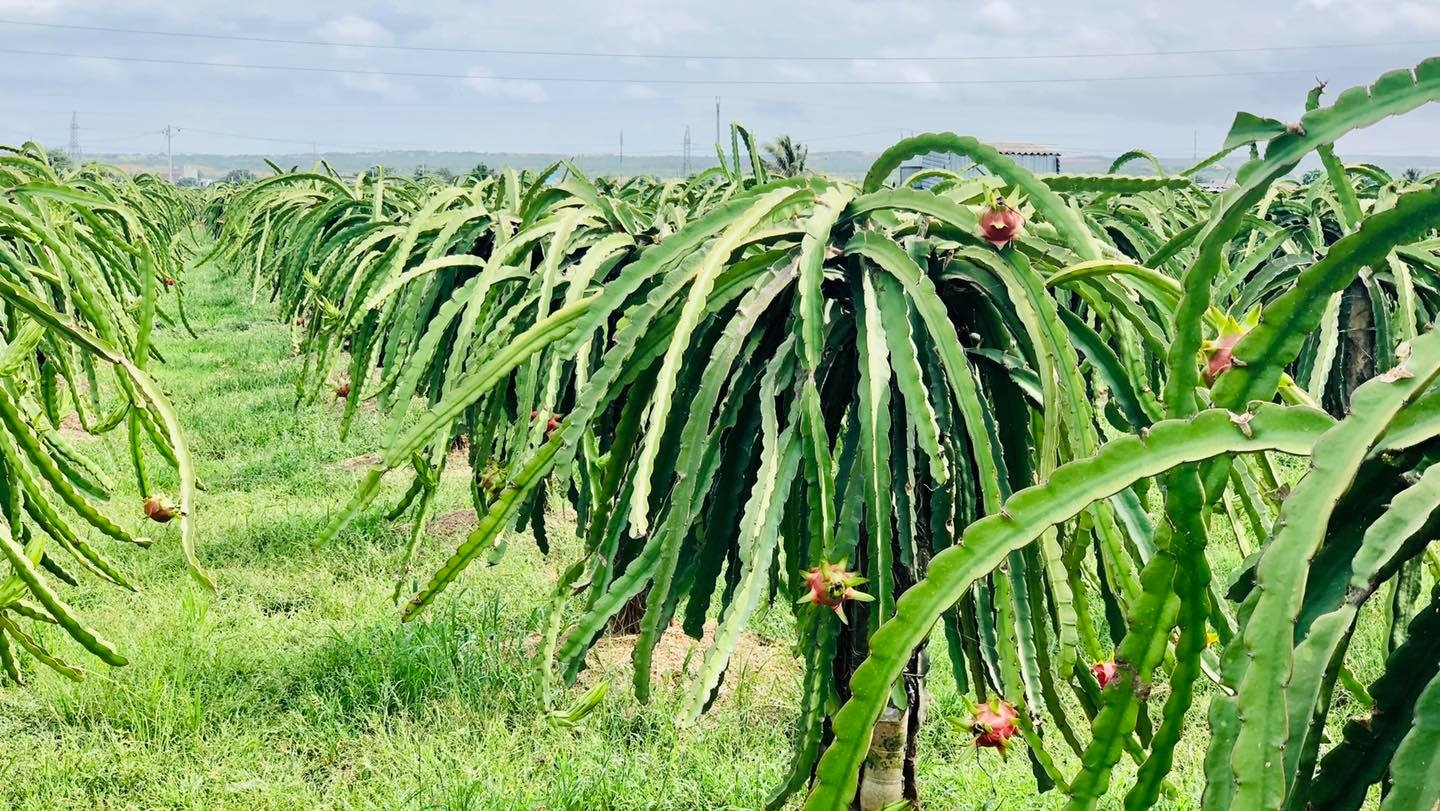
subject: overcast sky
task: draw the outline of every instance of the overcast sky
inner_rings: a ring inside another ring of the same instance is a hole
[[[1161,2],[842,0],[691,2],[684,0],[510,0],[489,2],[372,0],[0,0],[0,142],[34,137],[51,146],[65,146],[71,110],[78,111],[83,147],[94,152],[163,150],[163,126],[178,126],[176,152],[335,152],[370,148],[587,153],[615,151],[623,128],[626,154],[679,154],[688,123],[696,154],[713,152],[715,97],[726,122],[739,119],[765,138],[786,131],[820,150],[881,148],[909,130],[947,129],[994,140],[1044,142],[1071,151],[1118,151],[1138,145],[1172,157],[1214,151],[1237,109],[1293,120],[1316,76],[1329,81],[1332,93],[1440,52],[1440,0],[1170,0]],[[1424,110],[1349,138],[1343,149],[1384,154],[1440,153],[1440,104]],[[85,26],[317,42],[298,44],[84,30],[54,26]],[[1140,52],[1218,49],[1225,53],[1126,55]],[[495,49],[551,52],[525,55],[476,52]],[[558,51],[651,56],[561,56]],[[79,58],[75,54],[194,64]],[[318,67],[307,72],[242,66]],[[984,57],[970,61],[925,61],[935,57]]]

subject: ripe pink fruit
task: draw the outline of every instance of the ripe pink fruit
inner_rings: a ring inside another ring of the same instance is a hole
[[[986,208],[979,220],[982,236],[997,249],[1002,249],[1023,231],[1024,216],[1017,210],[1007,205],[1003,198],[997,198],[994,203]]]
[[[979,748],[991,748],[998,749],[1002,755],[1006,754],[1009,739],[1017,732],[1016,722],[1018,715],[1013,705],[1004,701],[992,701],[991,704],[982,706],[975,711],[971,723],[971,732],[974,736],[974,744]]]
[[[797,601],[797,604],[810,603],[830,608],[839,616],[842,622],[848,622],[843,611],[843,603],[848,600],[873,601],[873,596],[858,591],[855,587],[865,583],[866,579],[846,570],[847,561],[843,559],[833,564],[822,561],[819,566],[803,573],[806,579],[807,592]]]
[[[1233,365],[1233,350],[1245,333],[1234,333],[1232,334],[1222,334],[1210,343],[1204,376],[1207,385],[1213,385],[1216,379]]]
[[[562,414],[552,414],[548,419],[546,425],[546,436],[547,438],[556,430],[560,427],[560,421],[564,415]],[[530,418],[533,421],[538,418],[540,412],[532,410]]]
[[[1118,670],[1116,663],[1112,660],[1094,664],[1091,669],[1102,690],[1116,677]]]
[[[151,495],[144,500],[143,510],[147,517],[158,523],[167,523],[172,520],[176,513],[175,505],[163,496]]]
[[[1203,343],[1202,348],[1205,358],[1205,363],[1202,373],[1205,385],[1213,385],[1217,378],[1234,365],[1240,365],[1233,355],[1233,351],[1243,338],[1259,323],[1259,309],[1255,309],[1238,319],[1227,314],[1219,325],[1216,337]]]

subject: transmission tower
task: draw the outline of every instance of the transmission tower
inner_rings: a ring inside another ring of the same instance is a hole
[[[73,162],[78,166],[82,160],[82,152],[79,137],[78,114],[72,110],[72,117],[70,125],[70,135],[68,151]]]
[[[684,133],[682,167],[682,177],[688,178],[691,173],[691,135],[690,126],[686,125]]]
[[[167,143],[167,151],[168,179],[171,184],[175,184],[175,176],[173,158],[173,138],[180,131],[171,125],[167,125],[162,132],[166,137]]]

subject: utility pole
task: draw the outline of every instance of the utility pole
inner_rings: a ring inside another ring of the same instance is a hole
[[[73,162],[79,167],[82,160],[81,148],[79,138],[78,113],[72,111],[72,119],[70,125],[70,131],[69,152]]]
[[[682,167],[682,177],[688,178],[691,173],[691,135],[690,126],[686,125],[684,133]]]
[[[167,153],[168,175],[169,182],[173,185],[175,182],[175,178],[173,158],[173,137],[180,131],[172,125],[167,125],[162,132],[166,137],[167,143]]]
[[[720,98],[718,95],[715,100],[715,142],[718,148],[722,143],[721,136],[721,119]]]
[[[624,134],[622,129],[619,134],[619,157],[617,167],[617,176],[623,174],[624,148]]]

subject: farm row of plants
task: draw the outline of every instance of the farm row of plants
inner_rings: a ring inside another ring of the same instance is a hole
[[[184,329],[184,310],[176,283],[186,255],[180,240],[198,214],[201,198],[175,189],[154,176],[131,177],[114,168],[96,164],[58,173],[42,148],[29,144],[0,153],[0,434],[0,551],[4,551],[6,577],[0,584],[0,664],[11,682],[23,682],[25,656],[66,676],[80,679],[84,667],[65,660],[49,640],[55,627],[108,665],[124,665],[127,659],[65,599],[64,591],[91,577],[133,592],[137,588],[104,545],[117,542],[148,547],[152,541],[136,529],[149,522],[175,523],[190,569],[203,584],[209,582],[195,557],[191,515],[197,485],[177,414],[147,369],[151,360],[162,360],[150,341],[155,327]],[[74,439],[77,432],[98,435],[125,429],[139,498],[120,502],[116,484]],[[168,492],[152,481],[150,466],[157,460],[175,473],[160,471]]]
[[[1440,60],[1323,99],[1317,87],[1293,124],[1240,113],[1221,151],[1188,172],[1167,176],[1145,152],[1125,154],[1106,176],[1035,176],[976,139],[943,133],[907,138],[882,154],[861,184],[814,175],[774,179],[739,126],[720,167],[683,180],[589,179],[565,162],[541,172],[448,182],[293,171],[215,194],[206,213],[220,257],[279,305],[306,357],[298,397],[342,396],[346,422],[372,398],[390,427],[378,461],[321,543],[373,505],[387,476],[409,476],[410,487],[390,515],[413,521],[397,596],[413,618],[474,562],[495,562],[523,527],[547,549],[547,500],[573,504],[584,552],[561,571],[536,661],[553,705],[614,617],[640,608],[633,690],[649,695],[654,645],[674,625],[698,639],[717,620],[684,702],[683,721],[696,719],[714,699],[742,630],[766,601],[798,602],[796,634],[805,665],[792,768],[771,805],[808,790],[807,809],[876,808],[918,796],[913,766],[932,640],[943,645],[961,692],[974,696],[976,746],[1001,750],[1021,739],[1040,788],[1067,792],[1072,808],[1095,807],[1124,759],[1135,764],[1123,804],[1147,809],[1161,797],[1200,682],[1213,682],[1204,808],[1355,808],[1381,783],[1386,811],[1433,808],[1439,792],[1433,758],[1440,745],[1440,595],[1437,568],[1440,337],[1427,330],[1440,306],[1440,184],[1341,162],[1332,145],[1345,134],[1440,99]],[[410,573],[441,475],[457,446],[467,450],[479,525],[426,582]],[[1388,661],[1368,686],[1347,663],[1348,645],[1370,602],[1384,602]],[[901,161],[935,151],[973,160],[976,172],[930,171],[891,183]],[[1222,195],[1199,190],[1189,176],[1238,150],[1250,155]],[[1312,153],[1325,170],[1307,185],[1290,178]],[[1361,707],[1336,740],[1325,730]],[[1224,583],[1217,565],[1244,559]],[[1284,457],[1310,458],[1298,477]]]

